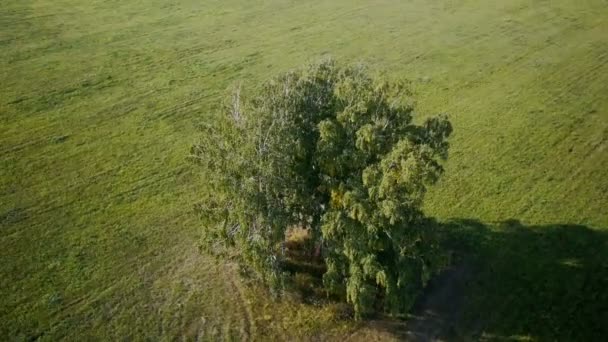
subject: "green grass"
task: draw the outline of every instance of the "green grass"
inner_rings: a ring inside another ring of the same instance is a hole
[[[451,319],[455,336],[477,339],[504,339],[508,337],[552,341],[588,341],[603,340],[608,334],[608,292],[608,231],[592,229],[582,225],[570,224],[526,225],[517,220],[509,220],[493,225],[484,224],[476,220],[452,220],[443,227],[448,234],[451,246],[458,252],[468,273],[460,282],[463,307]]]
[[[373,327],[363,328],[334,319],[330,310],[287,302],[275,303],[243,285],[231,268],[196,252],[201,228],[191,209],[205,182],[184,159],[196,137],[195,123],[211,119],[228,86],[242,79],[246,86],[325,54],[347,61],[366,61],[380,72],[412,80],[420,115],[449,112],[455,128],[446,175],[429,195],[426,211],[442,219],[473,219],[488,225],[515,218],[535,233],[491,245],[504,252],[480,248],[475,251],[500,265],[513,261],[549,264],[552,257],[568,257],[559,251],[539,252],[532,247],[545,242],[538,231],[560,224],[585,226],[577,255],[605,276],[598,260],[606,260],[605,248],[592,241],[608,229],[608,12],[605,1],[460,0],[456,1],[302,1],[18,0],[4,0],[0,6],[0,333],[2,340],[44,339],[170,339],[180,336],[286,338],[312,336],[339,337],[357,330],[355,336],[391,337]],[[542,327],[534,311],[523,310],[536,297],[519,295],[496,310],[480,304],[474,307],[488,319],[480,328],[489,336],[527,336],[540,339],[555,338],[558,325],[570,330],[564,336],[599,336],[573,333],[575,329],[587,329],[586,317],[575,317],[576,323],[566,324],[565,316],[551,311],[552,323]],[[480,286],[472,303],[494,297],[493,284],[505,291],[512,278],[500,282],[482,272],[480,277],[495,280]],[[569,277],[558,273],[551,278],[562,285],[539,301],[549,306],[555,295],[570,288],[562,283]],[[601,296],[597,305],[574,313],[598,314],[607,300]],[[592,302],[584,289],[572,293],[583,305]],[[557,268],[532,268],[532,281]],[[474,325],[463,322],[464,334],[474,330]],[[495,236],[508,236],[498,224]],[[597,253],[580,255],[588,246]],[[567,242],[578,238],[566,230]]]

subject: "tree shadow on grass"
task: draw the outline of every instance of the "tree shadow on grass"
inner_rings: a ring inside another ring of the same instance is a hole
[[[608,231],[579,225],[563,224],[536,226],[525,226],[515,219],[492,225],[486,225],[474,220],[458,219],[439,225],[446,247],[454,253],[453,266],[431,282],[427,290],[417,303],[409,320],[404,323],[391,322],[375,323],[380,329],[386,329],[400,338],[423,341],[432,340],[493,340],[592,341],[608,340]]]

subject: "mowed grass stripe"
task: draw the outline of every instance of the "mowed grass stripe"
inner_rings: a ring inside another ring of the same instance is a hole
[[[560,53],[563,60],[541,69],[533,64],[545,55],[560,52],[554,45],[547,51],[540,51],[523,61],[518,67],[493,74],[487,84],[496,84],[508,74],[518,75],[510,84],[503,84],[501,88],[484,86],[458,93],[463,97],[448,108],[454,108],[456,113],[465,113],[460,129],[462,134],[456,133],[456,140],[463,136],[476,137],[488,143],[482,145],[469,141],[460,144],[456,141],[453,162],[461,165],[455,170],[447,172],[446,178],[458,177],[463,180],[478,181],[484,178],[472,178],[477,175],[488,179],[483,193],[471,193],[463,188],[447,190],[453,193],[461,192],[467,194],[457,203],[442,206],[442,210],[454,210],[449,208],[461,208],[465,203],[481,212],[480,200],[489,204],[488,210],[496,210],[493,204],[497,200],[504,205],[507,201],[494,198],[492,191],[514,193],[520,182],[520,201],[513,203],[515,207],[524,208],[536,202],[536,212],[542,206],[546,208],[558,208],[565,195],[588,190],[586,202],[573,205],[576,209],[551,216],[541,210],[539,216],[528,215],[528,219],[549,222],[566,222],[584,212],[595,213],[586,217],[598,227],[605,218],[596,216],[606,202],[605,189],[600,185],[605,184],[597,173],[582,176],[578,174],[580,170],[593,172],[600,169],[581,167],[591,146],[606,137],[608,102],[605,97],[606,48],[596,40],[589,42],[578,36],[573,38],[575,45]],[[538,175],[546,175],[545,179],[558,180],[557,187],[538,184]],[[504,214],[484,218],[490,220],[507,219],[506,215],[513,215],[513,210],[504,210]],[[592,163],[598,166],[607,164],[605,155],[598,154]],[[562,195],[555,199],[542,197],[542,193],[550,188],[554,194]],[[603,28],[598,27],[593,29],[601,41],[606,40],[599,34]],[[467,153],[489,157],[483,159],[467,157]],[[475,104],[492,107],[490,111],[476,108]],[[469,101],[467,94],[478,96],[478,101]],[[494,179],[504,180],[502,190]],[[559,187],[566,184],[579,186],[566,189]],[[466,166],[459,161],[480,163]],[[467,150],[459,150],[457,146],[467,146]],[[442,192],[443,198],[455,199]],[[576,136],[578,140],[571,140],[568,136]],[[466,111],[471,111],[478,115],[469,115]],[[569,80],[560,83],[557,78]],[[525,210],[518,215],[526,216]],[[529,194],[541,195],[535,198]],[[445,190],[439,185],[438,191]],[[564,181],[573,176],[572,181]],[[457,184],[447,182],[447,186]]]

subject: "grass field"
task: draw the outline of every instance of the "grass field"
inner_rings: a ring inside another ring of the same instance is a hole
[[[607,322],[608,224],[608,4],[601,0],[572,0],[337,1],[54,0],[2,0],[0,11],[0,340],[87,340],[202,339],[387,338],[400,337],[379,324],[358,325],[334,318],[333,308],[266,300],[264,294],[243,284],[231,266],[216,262],[196,251],[202,228],[191,209],[205,183],[184,159],[196,137],[196,123],[211,119],[229,86],[242,79],[246,86],[329,53],[342,61],[366,61],[379,73],[411,79],[421,116],[448,111],[455,129],[445,176],[429,195],[426,211],[445,222],[458,222],[456,231],[468,233],[465,244],[479,270],[478,282],[471,286],[466,313],[453,333],[481,338],[582,339],[603,336],[601,322]]]

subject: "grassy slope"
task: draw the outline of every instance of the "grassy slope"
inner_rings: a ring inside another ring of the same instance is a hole
[[[241,78],[249,84],[327,53],[346,60],[365,60],[393,76],[413,79],[421,114],[450,111],[456,130],[446,176],[429,197],[428,212],[443,218],[472,218],[487,222],[516,218],[527,224],[573,223],[608,229],[608,95],[608,11],[603,1],[394,1],[160,1],[5,0],[0,6],[0,320],[0,336],[59,338],[217,334],[236,336],[310,334],[332,324],[328,312],[307,307],[268,303],[245,290],[230,270],[196,253],[196,241],[201,229],[189,209],[204,183],[183,160],[195,136],[194,124],[209,117],[227,86]],[[287,320],[273,316],[273,311],[285,313]]]

